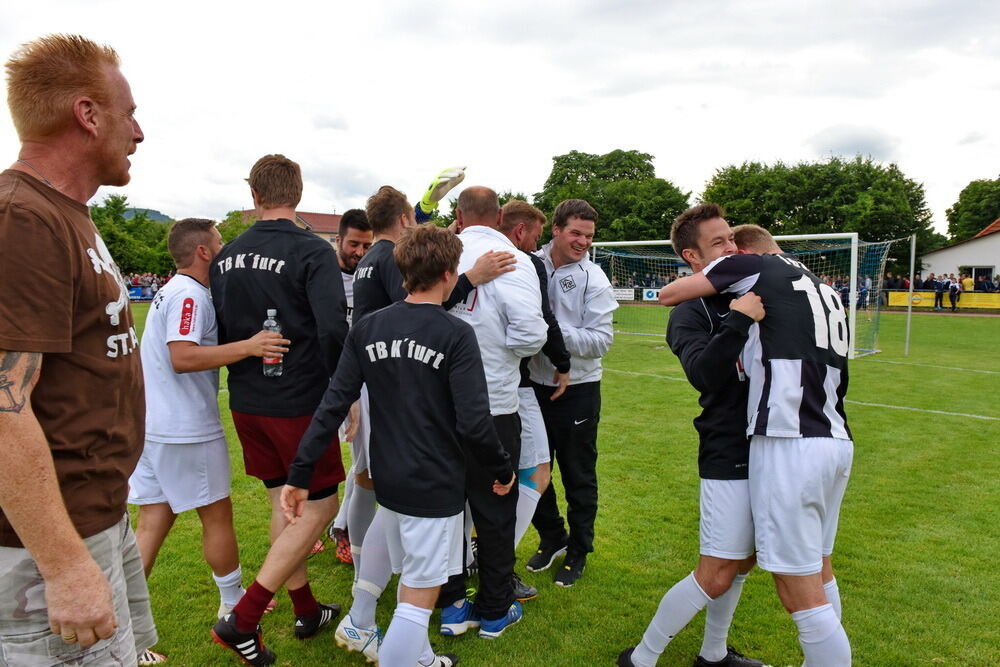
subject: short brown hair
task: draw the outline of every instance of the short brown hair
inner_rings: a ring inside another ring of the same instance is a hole
[[[16,131],[21,141],[36,140],[54,134],[71,120],[73,101],[80,97],[89,97],[100,103],[106,103],[108,94],[106,67],[119,67],[120,61],[118,55],[110,46],[97,44],[79,35],[51,34],[22,45],[6,62],[8,104]]]
[[[464,216],[477,220],[490,219],[490,223],[499,214],[500,206],[496,192],[483,186],[467,187],[459,196],[456,207],[461,210]]]
[[[443,228],[432,225],[422,225],[406,229],[395,246],[393,253],[394,259],[404,278],[403,286],[409,293],[429,289],[436,285],[445,271],[456,272],[463,245],[456,235]]]
[[[552,222],[552,226],[560,228],[565,227],[569,219],[575,217],[580,219],[592,221],[596,224],[598,219],[598,215],[595,209],[586,201],[582,199],[568,199],[558,204],[553,214]]]
[[[209,232],[216,224],[214,220],[193,218],[186,218],[173,223],[168,233],[167,249],[178,269],[187,268],[192,262],[198,245],[206,245],[210,239]]]
[[[703,203],[687,209],[680,214],[674,221],[671,228],[671,240],[674,253],[687,263],[682,254],[683,249],[698,249],[698,243],[700,223],[717,218],[724,218],[725,214],[721,206],[714,203]]]
[[[507,202],[502,208],[503,215],[499,230],[502,233],[507,234],[519,224],[524,223],[529,226],[533,221],[537,221],[540,225],[544,226],[547,222],[546,217],[542,211],[522,200],[512,199]]]
[[[760,226],[753,224],[745,224],[733,227],[734,241],[737,247],[741,250],[748,250],[757,253],[765,253],[780,252],[780,249],[773,237],[768,230]]]
[[[296,207],[300,203],[303,187],[300,165],[280,154],[270,154],[262,157],[254,164],[247,180],[252,190],[257,193],[260,206],[274,208],[282,206]]]
[[[366,212],[368,221],[376,235],[383,233],[393,228],[401,216],[407,214],[412,208],[403,193],[391,186],[384,185],[366,201]]]

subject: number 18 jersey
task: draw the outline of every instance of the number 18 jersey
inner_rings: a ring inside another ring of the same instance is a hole
[[[753,290],[762,300],[767,315],[750,330],[750,337],[743,351],[743,365],[750,378],[748,406],[748,435],[764,435],[774,437],[819,437],[851,439],[844,407],[848,381],[847,357],[850,344],[847,317],[839,294],[818,279],[801,263],[789,255],[733,255],[720,258],[702,271],[718,292],[741,295]]]

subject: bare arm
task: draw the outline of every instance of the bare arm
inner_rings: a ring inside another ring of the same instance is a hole
[[[47,440],[31,407],[30,396],[38,380],[42,361],[42,354],[0,350],[0,386],[6,387],[0,394],[0,455],[5,463],[0,468],[0,506],[23,544],[32,556],[46,584],[46,596],[51,630],[66,637],[76,636],[84,647],[112,635],[117,624],[111,600],[111,592],[103,573],[91,556],[70,519],[65,507]]]
[[[280,357],[288,351],[289,340],[285,339],[278,332],[261,331],[249,339],[221,345],[208,345],[202,346],[192,341],[172,341],[168,343],[172,367],[176,373],[185,373],[213,369],[236,362],[251,356],[261,357],[266,356]]]
[[[710,296],[718,292],[703,273],[699,272],[693,275],[681,278],[663,287],[659,293],[659,302],[664,306],[672,306],[691,299]]]

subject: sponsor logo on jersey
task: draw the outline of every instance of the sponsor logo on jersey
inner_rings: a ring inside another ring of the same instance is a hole
[[[559,282],[563,292],[568,292],[576,288],[576,284],[572,277],[573,276],[564,276]]]
[[[189,335],[193,327],[193,321],[196,309],[194,300],[190,297],[184,299],[182,306],[178,332],[182,335]]]

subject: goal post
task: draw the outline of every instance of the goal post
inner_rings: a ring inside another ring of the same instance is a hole
[[[889,248],[894,241],[868,242],[860,240],[857,233],[834,233],[774,236],[775,240],[785,252],[794,255],[819,278],[839,293],[848,316],[848,326],[850,338],[849,358],[876,353],[880,307],[880,282]],[[608,275],[620,306],[615,315],[615,333],[662,336],[665,332],[668,310],[659,306],[657,295],[663,285],[691,272],[690,267],[674,253],[670,240],[649,241],[596,242],[592,244],[591,257]]]

